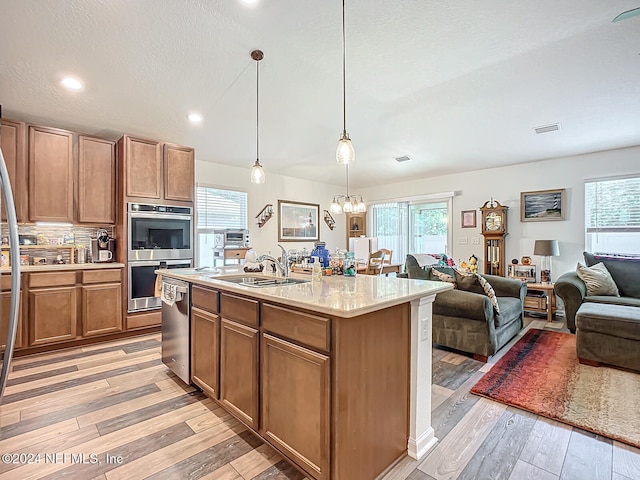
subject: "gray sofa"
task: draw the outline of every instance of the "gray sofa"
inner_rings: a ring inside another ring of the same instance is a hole
[[[501,313],[496,313],[489,299],[480,286],[471,286],[469,290],[455,289],[438,294],[433,304],[433,343],[470,353],[478,360],[485,361],[514,337],[523,327],[523,305],[527,287],[523,282],[492,275],[481,275],[493,286]],[[432,272],[432,268],[455,277],[454,268],[434,265],[421,266],[413,255],[409,254],[406,259],[406,277],[413,279],[439,280]]]
[[[584,252],[585,265],[590,266],[602,262],[610,273],[620,293],[620,297],[612,296],[587,296],[587,288],[575,271],[566,273],[559,277],[555,283],[554,290],[557,296],[562,299],[568,328],[574,334],[576,330],[576,314],[582,303],[589,302],[640,307],[640,258],[625,258],[602,254],[595,254]]]

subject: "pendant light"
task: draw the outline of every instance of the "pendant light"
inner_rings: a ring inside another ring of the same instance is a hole
[[[364,213],[366,210],[366,206],[361,195],[349,194],[349,166],[345,165],[346,175],[346,195],[335,195],[329,208],[330,212],[334,214],[351,213]]]
[[[251,58],[256,61],[256,160],[251,171],[251,182],[255,184],[261,184],[265,183],[265,175],[263,167],[259,160],[259,63],[264,57],[262,50],[255,50],[251,52]]]
[[[338,164],[348,165],[355,162],[355,151],[352,144],[346,129],[346,50],[345,27],[345,5],[343,0],[342,3],[342,68],[343,90],[343,129],[336,152],[336,159]]]

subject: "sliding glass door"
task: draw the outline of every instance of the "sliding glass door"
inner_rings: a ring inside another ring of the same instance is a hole
[[[433,202],[429,203],[413,204],[409,205],[409,249],[410,253],[443,253],[448,255],[448,248],[449,244],[448,237],[448,202]]]
[[[369,207],[369,216],[371,220],[371,226],[370,235],[378,238],[378,248],[386,248],[393,251],[392,263],[404,263],[407,253],[419,253],[450,254],[450,247],[451,235],[449,227],[449,219],[451,208],[451,199],[439,199],[431,201],[409,202],[394,202],[374,204]]]

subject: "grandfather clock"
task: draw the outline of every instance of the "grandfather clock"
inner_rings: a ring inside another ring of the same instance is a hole
[[[504,276],[505,272],[505,246],[504,241],[507,234],[507,207],[492,199],[486,202],[480,208],[482,219],[482,230],[481,232],[484,237],[484,246],[483,273],[495,275]]]

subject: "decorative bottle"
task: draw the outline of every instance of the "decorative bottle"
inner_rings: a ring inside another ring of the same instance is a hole
[[[320,261],[318,256],[313,256],[312,259],[313,259],[312,272],[312,280],[321,280],[322,276],[322,269]]]

